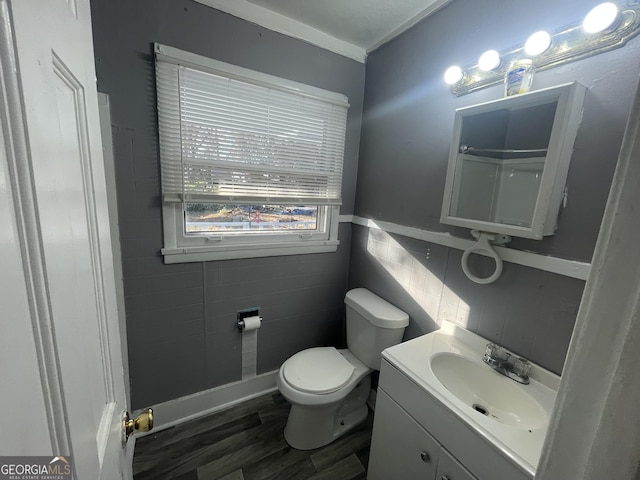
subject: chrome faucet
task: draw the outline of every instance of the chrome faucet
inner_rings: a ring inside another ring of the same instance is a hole
[[[521,384],[529,384],[529,375],[531,364],[525,359],[516,357],[513,362],[510,361],[512,354],[505,349],[493,343],[489,343],[486,347],[485,353],[482,359],[489,366],[499,373]]]

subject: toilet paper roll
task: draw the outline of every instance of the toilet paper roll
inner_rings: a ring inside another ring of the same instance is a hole
[[[257,358],[257,330],[253,330],[242,334],[242,378],[243,380],[254,377],[256,376]]]
[[[261,317],[257,316],[250,317],[247,317],[242,320],[244,327],[242,330],[242,378],[243,380],[254,377],[256,376],[257,356],[257,331],[261,325]]]
[[[244,322],[244,326],[243,331],[251,331],[260,328],[261,324],[261,320],[262,320],[260,316],[253,316],[249,317],[245,317],[242,321]]]

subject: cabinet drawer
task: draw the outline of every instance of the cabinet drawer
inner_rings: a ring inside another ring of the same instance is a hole
[[[367,480],[389,480],[399,478],[415,480],[433,480],[436,475],[440,452],[440,445],[386,394],[379,389],[376,400],[376,408]]]
[[[456,460],[445,450],[441,450],[438,465],[436,480],[478,480],[473,475]]]

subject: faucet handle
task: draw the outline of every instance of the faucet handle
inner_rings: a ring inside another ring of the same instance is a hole
[[[513,364],[513,373],[520,377],[524,379],[529,377],[530,371],[531,369],[531,365],[526,359],[517,357]]]
[[[485,356],[490,358],[496,360],[508,361],[511,355],[506,349],[498,345],[493,343],[489,343],[486,347],[485,352]]]
[[[487,343],[485,351],[485,355],[492,358],[496,358],[498,352],[500,348],[499,346],[493,343]]]

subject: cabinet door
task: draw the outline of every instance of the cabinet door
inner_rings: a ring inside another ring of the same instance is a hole
[[[380,388],[377,394],[375,416],[367,480],[388,480],[400,478],[404,480],[433,480],[436,475],[440,446],[427,432]]]
[[[437,471],[436,480],[478,480],[471,473],[449,454],[446,450],[442,449],[440,452]]]
[[[453,141],[451,145],[441,215],[442,223],[489,232],[536,239],[555,234],[557,220],[581,115],[586,88],[576,82],[521,95],[517,95],[456,110]]]

